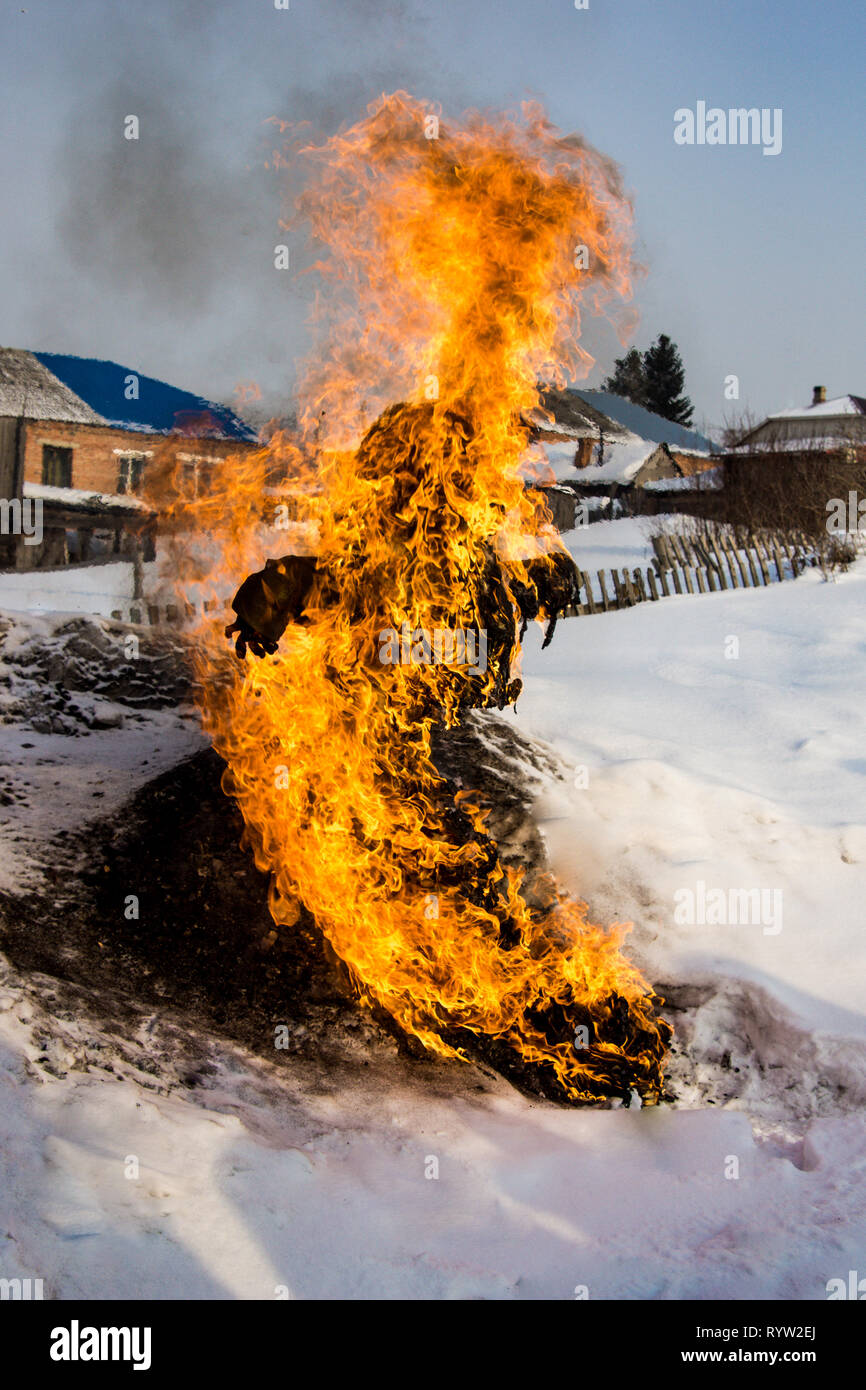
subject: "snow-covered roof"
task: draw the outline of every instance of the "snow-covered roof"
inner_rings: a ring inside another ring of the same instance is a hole
[[[0,416],[27,416],[31,418],[86,424],[103,424],[103,420],[88,404],[47,368],[32,352],[13,348],[0,348]]]
[[[55,502],[67,508],[80,508],[84,510],[135,510],[146,512],[151,510],[144,502],[132,495],[105,494],[100,492],[25,482],[23,486],[23,497],[46,502]]]
[[[569,441],[542,441],[534,446],[520,468],[521,475],[528,481],[544,484],[572,480],[578,476],[578,471],[575,466],[576,443],[573,439]]]
[[[111,361],[60,354],[0,348],[0,415],[24,415],[29,418],[111,426],[134,432],[166,434],[179,430],[203,437],[256,441],[256,432],[228,408]]]
[[[630,484],[646,463],[661,449],[667,455],[670,466],[675,466],[665,446],[629,433],[623,433],[604,438],[601,465],[597,462],[600,449],[599,443],[594,443],[589,464],[584,467],[575,466],[576,441],[543,439],[535,444],[521,466],[520,472],[526,481],[549,486],[565,482],[584,484]]]
[[[727,452],[734,455],[791,453],[807,454],[813,451],[817,454],[827,451],[832,451],[858,444],[862,445],[863,441],[846,432],[840,430],[834,433],[801,435],[795,434],[785,437],[775,435],[768,431],[762,438],[757,431],[747,436],[737,445],[730,448]]]
[[[598,438],[600,431],[607,436],[629,434],[627,428],[598,410],[575,391],[550,388],[541,393],[541,408],[530,415],[529,420],[536,430],[568,437],[575,440],[588,437]]]
[[[659,449],[659,443],[629,435],[625,440],[604,440],[603,460],[600,466],[592,459],[586,467],[577,471],[576,476],[583,483],[617,483],[624,484],[632,482],[643,466]],[[592,455],[597,455],[598,449],[596,445]]]
[[[866,399],[849,394],[826,401],[820,401],[809,406],[788,408],[767,416],[768,420],[797,419],[809,419],[821,416],[829,416],[862,415],[866,414]]]
[[[570,392],[592,408],[631,433],[644,439],[682,449],[705,454],[713,452],[712,442],[697,431],[666,419],[637,405],[625,398],[608,392],[580,388]]]
[[[790,407],[768,416],[758,425],[744,434],[729,452],[734,453],[801,451],[811,449],[826,451],[866,440],[866,398],[850,394],[827,400],[818,400],[807,406]]]

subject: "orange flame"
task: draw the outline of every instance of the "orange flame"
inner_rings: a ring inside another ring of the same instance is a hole
[[[289,625],[276,656],[238,666],[213,619],[194,634],[205,724],[227,765],[224,786],[241,806],[257,865],[272,872],[271,909],[276,924],[294,923],[303,902],[348,968],[363,1001],[378,1003],[433,1052],[461,1056],[468,1032],[505,1040],[526,1060],[552,1067],[568,1097],[584,1099],[634,1086],[651,1101],[662,1091],[660,1065],[669,1030],[654,1017],[652,990],[620,950],[625,927],[604,931],[553,889],[544,911],[526,903],[519,874],[503,869],[472,796],[451,789],[435,769],[430,740],[436,723],[455,726],[466,704],[503,704],[516,690],[505,644],[493,643],[487,667],[382,661],[383,632],[477,629],[491,619],[514,637],[515,596],[491,557],[508,558],[510,574],[529,582],[524,559],[563,551],[538,494],[524,487],[518,470],[527,450],[526,416],[539,406],[539,383],[586,372],[591,360],[578,343],[581,309],[597,311],[629,294],[631,217],[615,168],[578,138],[558,135],[537,106],[494,120],[474,114],[455,127],[403,92],[373,102],[364,120],[320,146],[290,146],[276,162],[312,170],[294,215],[308,220],[325,253],[315,266],[326,286],[316,305],[317,346],[302,376],[300,441],[279,437],[254,456],[219,465],[202,497],[176,495],[169,520],[185,537],[180,583],[203,582],[223,597],[269,553],[287,551],[297,520],[315,523],[317,568],[303,623]],[[288,494],[294,518],[269,528]],[[574,1046],[579,1023],[589,1041]]]

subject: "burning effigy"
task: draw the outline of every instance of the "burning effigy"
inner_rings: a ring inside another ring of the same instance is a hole
[[[581,311],[629,294],[630,210],[613,166],[576,137],[563,137],[534,106],[508,118],[468,117],[453,127],[403,92],[379,99],[357,125],[319,146],[291,142],[277,163],[304,160],[311,171],[294,207],[326,253],[315,265],[326,286],[317,301],[319,342],[302,377],[301,439],[278,437],[253,457],[217,465],[206,489],[193,496],[178,473],[169,518],[182,536],[180,584],[209,584],[215,594],[247,574],[234,599],[234,662],[217,616],[205,618],[194,634],[193,649],[203,721],[226,765],[223,789],[238,801],[257,866],[271,874],[270,909],[276,923],[291,925],[306,908],[346,968],[360,1001],[380,1006],[434,1054],[462,1057],[468,1037],[482,1035],[507,1043],[525,1062],[552,1070],[564,1096],[576,1101],[637,1093],[647,1103],[659,1100],[669,1027],[657,1017],[658,998],[622,949],[625,927],[601,928],[551,881],[543,902],[522,892],[521,872],[503,864],[471,789],[471,767],[459,787],[437,771],[433,734],[458,727],[468,710],[512,705],[520,692],[520,643],[528,621],[542,622],[549,642],[557,619],[575,598],[573,564],[551,524],[540,492],[525,488],[520,470],[530,446],[526,421],[539,407],[539,382],[585,371],[591,360],[579,343]],[[305,551],[279,545],[268,519],[285,492],[316,539]]]

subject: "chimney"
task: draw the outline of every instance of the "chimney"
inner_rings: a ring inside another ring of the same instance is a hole
[[[822,385],[813,386],[813,394],[812,407],[826,402],[826,387]]]

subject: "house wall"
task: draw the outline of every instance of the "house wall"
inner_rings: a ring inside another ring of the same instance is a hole
[[[849,439],[853,442],[866,442],[866,417],[852,414],[834,415],[821,414],[805,417],[791,417],[784,419],[769,419],[742,439],[741,443],[752,447],[771,448],[775,444],[788,444],[801,441],[805,449],[816,441],[820,443],[828,439]]]
[[[719,456],[703,456],[680,451],[672,446],[668,446],[671,456],[677,464],[683,476],[689,477],[706,470],[717,467],[719,463]]]
[[[19,494],[19,485],[17,477],[17,441],[18,420],[11,417],[0,418],[0,497],[11,499]]]
[[[42,484],[42,449],[45,444],[72,448],[72,488],[116,495],[118,488],[118,451],[126,453],[156,451],[166,443],[166,436],[100,426],[81,425],[73,423],[29,420],[25,426],[24,457],[24,482]],[[223,458],[233,453],[246,452],[253,446],[242,441],[191,437],[188,441],[188,452],[192,455]]]
[[[660,445],[643,464],[631,480],[634,487],[639,487],[647,482],[680,476],[678,470],[664,446]]]
[[[10,502],[21,495],[20,479],[18,475],[18,421],[12,417],[0,418],[0,498]],[[14,566],[19,548],[19,537],[12,533],[11,524],[7,516],[0,524],[0,568]]]
[[[577,449],[576,460],[576,467],[582,469],[587,467],[591,461],[593,448],[598,441],[594,438],[587,436],[579,440]]]

